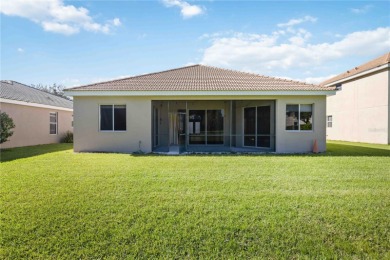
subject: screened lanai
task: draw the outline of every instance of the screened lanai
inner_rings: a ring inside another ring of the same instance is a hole
[[[153,151],[157,153],[166,153],[175,154],[187,152],[275,152],[275,100],[197,100],[177,101],[161,100],[152,102],[152,107],[153,111],[152,116],[152,135]]]

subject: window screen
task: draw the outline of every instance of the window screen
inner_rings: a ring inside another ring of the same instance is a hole
[[[333,120],[331,115],[329,116],[327,116],[327,127],[330,128],[332,127]]]
[[[306,104],[304,105],[300,105],[300,130],[312,130],[312,105],[310,104],[306,105]]]
[[[256,146],[256,107],[247,107],[249,108],[244,108],[244,146]]]
[[[50,134],[57,134],[57,113],[50,113]]]
[[[114,130],[117,131],[125,131],[126,129],[126,106],[124,105],[115,105],[114,108]]]
[[[286,108],[286,130],[299,130],[298,121],[299,105],[287,105]]]
[[[126,105],[101,105],[100,108],[100,130],[103,131],[126,131]]]
[[[101,105],[100,108],[100,130],[113,130],[113,120],[112,105]]]
[[[313,130],[313,105],[311,104],[292,104],[290,105],[286,105],[286,130],[307,131]]]

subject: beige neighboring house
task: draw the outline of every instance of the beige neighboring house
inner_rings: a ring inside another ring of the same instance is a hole
[[[360,142],[384,144],[390,144],[390,108],[389,104],[390,100],[390,52],[376,59],[347,71],[320,84],[329,87],[334,87],[338,89],[337,95],[327,97],[327,139],[332,140],[339,140],[355,142]]]
[[[7,148],[54,143],[58,143],[66,131],[73,131],[72,123],[73,119],[73,102],[69,100],[53,95],[31,87],[14,81],[1,81],[0,90],[0,108],[1,112],[5,112],[13,119],[15,126],[14,133],[7,142],[0,144],[0,148]]]
[[[194,65],[186,67],[72,88],[66,90],[67,95],[73,96],[74,106],[74,148],[75,152],[92,151],[121,152],[156,152],[176,154],[183,152],[260,152],[301,153],[312,152],[314,141],[317,141],[319,151],[326,151],[326,95],[336,94],[333,89],[305,83],[201,65]]]

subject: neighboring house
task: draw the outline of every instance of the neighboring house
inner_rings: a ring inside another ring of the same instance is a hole
[[[336,92],[332,89],[310,84],[201,65],[195,65],[181,68],[67,89],[66,94],[74,97],[74,148],[75,152],[88,151],[133,152],[163,152],[178,153],[183,151],[194,152],[258,152],[262,151],[284,153],[311,152],[316,139],[319,151],[326,151],[326,96]]]
[[[5,112],[13,119],[15,126],[14,133],[7,142],[0,144],[0,148],[6,148],[26,146],[53,143],[58,143],[66,131],[73,131],[72,123],[73,117],[73,102],[64,98],[59,97],[14,81],[1,81],[0,86],[0,108],[1,112]]]
[[[390,52],[365,64],[361,65],[330,79],[325,81],[321,85],[329,87],[336,87],[338,90],[336,95],[327,97],[327,138],[331,140],[340,140],[356,142],[362,142],[384,144],[390,144],[390,108],[389,104],[390,100],[390,69]]]

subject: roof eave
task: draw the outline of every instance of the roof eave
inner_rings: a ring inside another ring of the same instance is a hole
[[[64,93],[68,96],[139,96],[143,97],[150,96],[232,96],[232,98],[236,96],[241,96],[239,97],[248,96],[302,96],[325,95],[334,95],[336,92],[336,90],[325,90],[310,90],[276,91],[114,91],[91,91],[85,90],[71,91],[67,91]]]
[[[69,111],[73,111],[73,108],[59,106],[49,105],[39,103],[29,102],[17,100],[4,98],[0,98],[0,102],[2,103],[6,103],[10,104],[27,106],[43,108],[58,110]]]
[[[376,72],[381,70],[390,68],[390,63],[387,63],[371,69],[366,70],[356,74],[334,81],[325,84],[322,86],[329,87],[335,85],[339,83],[343,83],[343,82],[347,81],[360,77]]]

